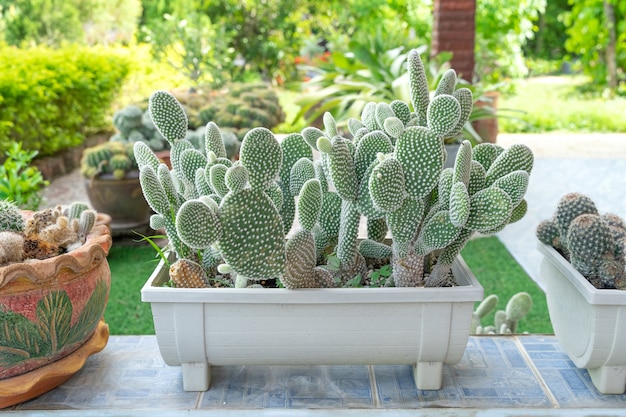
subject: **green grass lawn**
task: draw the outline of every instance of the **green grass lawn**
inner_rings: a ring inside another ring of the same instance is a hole
[[[495,310],[504,310],[509,299],[516,293],[524,291],[530,294],[533,301],[533,305],[528,315],[519,323],[517,333],[527,332],[541,334],[554,334],[549,318],[545,294],[532,280],[510,254],[498,238],[492,236],[470,240],[462,252],[462,256],[478,280],[484,288],[484,295],[496,294],[499,299],[496,309],[483,320],[483,326],[493,325]]]
[[[553,131],[582,132],[626,132],[626,98],[620,97],[609,99],[583,93],[580,87],[589,81],[583,76],[564,76],[544,76],[515,81],[516,89],[515,95],[502,95],[499,100],[498,109],[515,109],[521,112],[500,111],[502,115],[513,116],[515,118],[500,118],[498,122],[500,131],[512,133],[535,133]]]
[[[109,324],[110,333],[120,335],[147,334],[154,334],[154,329],[150,304],[141,302],[140,290],[156,266],[155,250],[148,245],[126,246],[113,244],[107,259],[111,270],[111,289],[104,320]]]
[[[497,309],[504,309],[509,298],[517,292],[526,291],[532,296],[533,306],[529,314],[519,323],[518,332],[553,333],[551,325],[549,321],[544,293],[526,274],[496,237],[488,237],[471,240],[461,254],[485,290],[485,296],[492,294],[498,295],[500,300]],[[111,291],[104,320],[109,324],[111,334],[123,335],[144,334],[155,334],[149,304],[141,302],[140,290],[156,266],[155,250],[147,245],[122,246],[114,244],[108,256],[112,277]],[[483,320],[483,325],[493,324],[493,313]]]

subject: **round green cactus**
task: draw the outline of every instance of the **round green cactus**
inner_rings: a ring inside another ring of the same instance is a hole
[[[570,261],[574,267],[586,276],[592,276],[597,274],[597,270],[604,257],[608,254],[614,252],[615,242],[608,226],[598,214],[582,214],[573,219],[568,229],[567,238],[567,245],[570,255]]]
[[[555,221],[558,228],[561,241],[567,242],[567,235],[569,227],[572,221],[577,217],[584,214],[598,214],[598,211],[592,199],[585,195],[578,193],[568,193],[561,198],[557,206],[555,214]]]
[[[10,201],[6,200],[0,200],[0,231],[21,232],[24,230],[25,224],[19,208],[16,204]]]

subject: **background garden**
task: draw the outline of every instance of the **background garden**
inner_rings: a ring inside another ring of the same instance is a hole
[[[343,121],[360,110],[363,100],[388,100],[404,89],[404,56],[411,48],[420,48],[428,59],[432,27],[432,0],[261,0],[0,0],[0,155],[11,153],[9,158],[0,157],[0,198],[13,197],[26,209],[38,205],[37,191],[46,183],[28,168],[31,159],[55,154],[81,144],[97,131],[113,135],[113,114],[131,104],[145,109],[149,95],[156,89],[172,91],[187,108],[192,129],[198,129],[211,120],[240,138],[250,128],[263,125],[278,133],[298,132],[327,110]],[[469,82],[477,98],[496,90],[499,96],[496,114],[501,132],[626,132],[626,3],[615,0],[477,0],[476,20],[475,75]],[[525,290],[533,295],[534,308],[518,330],[540,333],[551,333],[544,297],[495,238],[473,240],[462,253],[488,294],[498,293],[502,309],[512,294]],[[153,333],[149,307],[139,301],[139,289],[153,268],[154,249],[140,244],[130,251],[115,245],[109,257],[114,281],[106,317],[114,334]],[[432,87],[449,66],[450,54],[442,53],[427,60]]]

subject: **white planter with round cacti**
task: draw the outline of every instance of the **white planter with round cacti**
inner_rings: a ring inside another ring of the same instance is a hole
[[[184,138],[187,125],[184,110],[171,94],[161,91],[152,94],[149,106],[154,124],[171,144],[172,171],[160,162],[144,143],[134,144],[143,192],[154,212],[150,225],[166,232],[174,258],[167,275],[154,275],[142,291],[143,300],[152,302],[158,338],[170,363],[182,363],[186,374],[205,374],[209,363],[417,363],[416,383],[420,389],[440,388],[442,364],[460,361],[468,335],[473,302],[482,299],[482,287],[460,266],[459,253],[474,232],[494,233],[526,214],[525,192],[533,162],[533,154],[524,144],[505,149],[491,143],[472,147],[468,141],[462,143],[453,168],[443,169],[445,159],[444,138],[459,136],[471,112],[472,98],[469,88],[456,89],[456,73],[447,70],[431,101],[423,66],[417,50],[408,54],[411,106],[401,100],[366,105],[361,118],[347,121],[353,139],[342,137],[331,114],[324,114],[325,131],[311,127],[278,141],[267,128],[254,128],[245,135],[240,150],[240,160],[234,163],[226,158],[222,135],[216,123],[207,124],[204,153],[194,149]],[[390,278],[375,286],[370,262],[386,262],[393,269]],[[380,341],[389,330],[400,349],[395,351]],[[359,222],[367,218],[367,237],[359,241]],[[206,374],[200,383],[188,382],[187,387],[204,388],[208,382]],[[275,280],[281,288],[263,288],[266,281]],[[209,353],[216,342],[225,353]],[[194,329],[190,333],[178,328],[184,325]],[[188,352],[193,359],[183,359],[182,351]],[[193,325],[185,316],[198,318]],[[381,286],[394,288],[351,288]]]
[[[546,293],[550,317],[556,335],[565,352],[577,367],[587,369],[593,383],[600,392],[606,394],[623,394],[626,390],[626,309],[624,242],[626,224],[614,215],[599,215],[593,202],[586,196],[574,193],[562,197],[554,217],[541,223],[538,228],[538,248],[543,255],[540,272],[547,289]]]

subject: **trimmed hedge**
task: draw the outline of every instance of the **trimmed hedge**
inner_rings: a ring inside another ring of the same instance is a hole
[[[106,126],[105,118],[110,111],[110,106],[129,72],[130,64],[128,59],[110,52],[92,50],[82,47],[73,46],[56,49],[43,48],[21,49],[10,47],[0,48],[0,155],[4,154],[11,142],[22,142],[24,150],[39,150],[39,156],[50,155],[64,149],[79,145],[84,141],[85,133]]]

